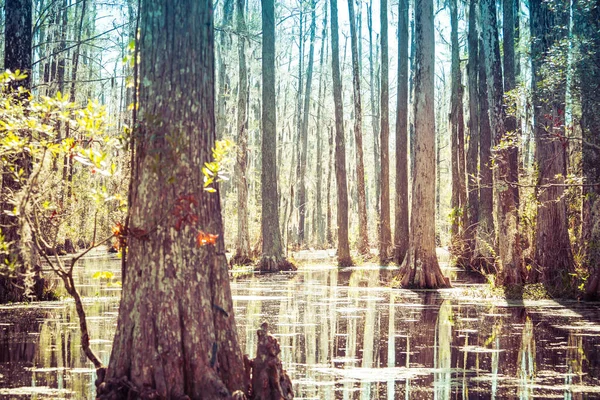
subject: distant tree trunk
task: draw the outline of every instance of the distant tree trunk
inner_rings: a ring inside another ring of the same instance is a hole
[[[231,261],[232,264],[247,265],[251,263],[250,254],[250,243],[248,221],[248,186],[246,174],[248,161],[248,118],[247,113],[248,85],[245,47],[245,41],[246,27],[244,13],[244,0],[236,0],[236,6],[237,10],[236,19],[236,26],[238,33],[238,94],[237,117],[237,155],[236,153],[237,199],[238,204],[237,213],[237,235],[234,254]]]
[[[311,0],[311,6],[312,10],[311,15],[310,38],[309,53],[304,101],[304,106],[302,116],[301,138],[300,169],[298,179],[298,206],[299,214],[298,237],[298,244],[303,245],[305,241],[305,234],[306,204],[307,200],[306,191],[306,170],[308,146],[308,127],[310,111],[310,101],[312,81],[314,56],[314,47],[316,28],[316,6],[314,0]]]
[[[549,83],[547,72],[543,70],[545,63],[550,62],[546,57],[554,57],[554,52],[561,51],[559,47],[555,47],[559,41],[565,38],[568,24],[568,6],[561,3],[551,9],[547,2],[540,0],[530,0],[532,46],[531,50],[532,60],[535,151],[534,157],[538,168],[538,177],[536,187],[538,206],[534,245],[535,266],[530,275],[533,281],[540,281],[555,290],[565,289],[566,283],[571,281],[570,273],[573,269],[573,259],[568,232],[567,214],[563,186],[553,186],[563,184],[566,172],[566,140],[564,123],[566,86],[565,81],[565,72],[551,67],[552,79]]]
[[[451,88],[450,114],[451,146],[452,193],[451,200],[452,215],[451,228],[451,251],[455,257],[458,265],[465,265],[467,261],[464,256],[465,246],[463,234],[467,224],[466,203],[465,161],[464,152],[464,122],[462,98],[463,94],[460,61],[460,53],[458,37],[458,9],[457,0],[450,0],[451,44],[451,75],[452,79]]]
[[[354,131],[356,151],[356,170],[358,201],[359,232],[358,243],[358,250],[360,254],[369,254],[370,250],[368,240],[366,200],[365,187],[364,166],[362,136],[362,107],[360,85],[359,56],[358,58],[356,23],[354,13],[354,0],[348,0],[349,15],[351,36],[352,69],[353,81],[354,107]]]
[[[323,169],[322,164],[323,160],[322,151],[323,142],[322,121],[322,115],[325,90],[323,83],[325,75],[324,68],[325,52],[328,47],[326,46],[327,38],[327,3],[325,2],[324,8],[323,27],[321,37],[321,44],[319,68],[319,82],[317,112],[317,124],[316,131],[317,139],[316,150],[317,154],[316,169],[316,221],[317,243],[320,248],[325,242],[325,228],[323,219],[322,200],[322,187]]]
[[[389,63],[388,56],[388,23],[387,18],[388,14],[387,5],[387,0],[381,0],[380,10],[381,30],[381,80],[380,105],[381,109],[380,122],[380,138],[381,152],[380,156],[381,174],[381,195],[380,199],[381,209],[381,218],[379,238],[379,256],[380,262],[385,263],[389,260],[392,243],[391,237],[390,214],[389,164],[389,80],[388,67]]]
[[[399,25],[398,32],[398,82],[396,124],[396,178],[395,187],[396,191],[395,214],[394,247],[394,262],[401,264],[408,250],[409,240],[408,183],[408,130],[408,21],[409,7],[408,0],[400,0],[398,4]]]
[[[375,191],[375,212],[379,220],[378,225],[380,224],[380,220],[379,213],[380,209],[379,205],[381,181],[380,176],[381,172],[379,162],[380,162],[379,153],[379,127],[378,123],[379,117],[379,110],[376,101],[376,86],[374,77],[375,71],[373,52],[373,46],[372,13],[372,0],[367,7],[369,39],[369,68],[371,117],[373,136],[373,159]],[[377,60],[377,54],[374,59]],[[377,231],[379,233],[379,227]]]
[[[229,51],[231,40],[230,36],[231,22],[233,18],[234,4],[234,0],[223,0],[223,18],[221,22],[221,30],[219,34],[218,63],[218,89],[216,126],[217,132],[217,138],[220,139],[224,137],[227,131],[227,99],[229,96],[230,87],[229,86],[229,78],[227,74],[227,62],[226,60],[229,56]]]
[[[353,264],[350,254],[348,235],[348,200],[346,170],[345,153],[345,142],[343,122],[343,109],[341,83],[339,55],[339,36],[338,19],[337,0],[331,0],[331,18],[332,60],[333,92],[335,107],[335,168],[337,191],[337,195],[338,259],[338,266],[348,266]]]
[[[518,206],[514,193],[516,183],[513,179],[516,175],[512,170],[517,168],[517,159],[513,158],[508,147],[515,146],[507,136],[504,123],[505,115],[503,104],[503,88],[496,14],[495,0],[481,0],[482,31],[484,47],[482,55],[485,62],[487,80],[490,124],[494,137],[493,143],[497,147],[495,159],[495,190],[497,195],[496,208],[499,223],[498,232],[498,246],[499,262],[497,283],[503,285],[522,284],[524,274],[519,233]]]
[[[293,175],[293,169],[291,169],[290,176],[290,216],[287,224],[289,233],[292,224],[292,214],[296,217],[295,223],[299,223],[299,215],[300,205],[298,196],[300,189],[294,187],[299,184],[301,168],[302,134],[302,93],[304,70],[303,71],[304,55],[304,35],[303,31],[304,23],[304,18],[303,5],[300,6],[298,44],[299,49],[298,64],[298,81],[296,101],[295,123],[296,127],[296,138],[293,142],[295,149],[294,154],[296,158],[295,169],[296,177],[294,182]],[[292,228],[293,238],[291,239],[295,245],[299,245],[299,233],[300,227],[297,225]],[[288,241],[286,239],[283,246],[287,248]],[[294,198],[294,189],[297,195]],[[294,213],[298,210],[298,214]],[[295,164],[292,161],[292,166]]]
[[[399,281],[403,287],[432,288],[446,287],[450,286],[448,279],[444,277],[440,269],[436,255],[435,234],[435,182],[432,178],[436,173],[435,148],[434,88],[435,50],[433,0],[416,0],[415,8],[416,34],[415,105],[415,117],[416,147],[418,153],[415,158],[415,170],[413,174],[413,188],[409,242],[409,248],[399,271]]]
[[[262,240],[263,244],[260,265],[261,270],[267,272],[274,272],[284,269],[288,269],[292,266],[284,257],[279,226],[278,193],[277,182],[277,150],[275,76],[275,23],[274,0],[262,0],[262,29],[263,35],[262,58],[262,125],[263,131],[261,149],[262,158],[261,187],[262,207],[261,224]]]
[[[472,261],[476,245],[475,238],[479,216],[478,156],[479,148],[479,125],[480,111],[478,99],[478,35],[476,23],[477,7],[477,0],[469,0],[469,6],[468,29],[468,62],[467,66],[469,101],[469,142],[466,165],[468,191],[467,196],[467,207],[466,211],[468,220],[464,238],[466,243],[465,258],[468,263]]]
[[[583,167],[584,182],[587,186],[583,188],[584,200],[582,206],[582,218],[583,224],[582,231],[585,264],[590,273],[586,294],[588,298],[597,300],[600,296],[600,185],[600,132],[600,79],[600,37],[598,33],[600,29],[600,8],[588,9],[584,0],[577,0],[574,7],[575,17],[574,25],[577,34],[586,40],[582,42],[581,54],[585,55],[578,69],[578,77],[581,94],[581,104],[582,112],[580,124],[582,130],[583,146]],[[588,186],[595,183],[597,186]]]
[[[496,243],[493,213],[493,207],[494,203],[493,198],[492,147],[492,133],[490,125],[488,94],[488,89],[485,64],[483,40],[479,37],[479,46],[478,91],[479,95],[478,99],[480,112],[479,125],[480,142],[479,155],[479,172],[480,176],[479,185],[479,216],[476,245],[476,255],[477,261],[485,271],[489,272],[494,261],[492,253],[489,249],[496,249]]]
[[[334,140],[333,127],[330,126],[328,136],[329,151],[328,164],[327,189],[327,206],[326,221],[327,225],[326,238],[327,243],[329,246],[333,245],[332,215],[331,188],[332,174],[334,163],[334,159],[333,155],[334,151]]]
[[[503,60],[504,92],[507,93],[516,89],[516,77],[515,36],[515,12],[513,0],[503,0]],[[508,109],[505,119],[505,128],[507,137],[514,137],[519,138],[521,135],[517,122],[516,110],[517,106],[516,101],[508,100],[511,102],[504,105],[504,109]],[[519,175],[519,154],[517,145],[512,145],[507,151],[509,166],[509,182],[518,183]],[[519,189],[517,185],[511,185],[509,188],[514,199],[516,209],[519,210]],[[514,99],[514,95],[507,98]]]
[[[226,399],[236,390],[249,391],[243,360],[238,341],[225,254],[219,195],[203,191],[201,165],[212,160],[212,151],[215,141],[214,98],[214,49],[212,1],[181,0],[176,4],[166,0],[145,0],[141,7],[139,46],[141,57],[139,72],[139,117],[135,135],[129,230],[127,234],[128,253],[123,275],[123,290],[110,361],[104,380],[98,387],[98,398],[197,398]],[[200,238],[210,241],[201,246]]]

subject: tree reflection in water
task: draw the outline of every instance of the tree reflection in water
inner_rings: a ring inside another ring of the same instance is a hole
[[[264,319],[269,323],[280,343],[284,365],[293,379],[297,397],[317,399],[456,399],[479,398],[526,399],[542,396],[582,399],[599,397],[600,357],[599,323],[600,305],[569,303],[567,307],[552,301],[509,304],[505,301],[493,302],[458,297],[456,290],[424,291],[394,290],[381,286],[386,270],[374,267],[339,269],[326,266],[313,266],[296,273],[238,278],[232,284],[237,325],[243,347],[253,358],[256,345],[256,329]],[[15,318],[20,310],[13,306],[0,308],[0,398],[14,398],[18,387],[23,398],[94,397],[94,373],[81,351],[74,310],[70,301],[32,306],[39,311],[31,318]],[[118,292],[88,278],[95,272],[93,262],[81,271],[79,278],[84,288],[94,350],[108,360],[118,304]],[[120,265],[115,261],[111,270],[118,274]]]

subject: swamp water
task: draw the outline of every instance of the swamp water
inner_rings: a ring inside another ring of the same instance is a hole
[[[265,319],[281,344],[283,365],[294,382],[296,399],[530,399],[534,398],[587,399],[600,398],[600,304],[550,301],[492,301],[459,297],[457,290],[425,291],[393,290],[380,285],[393,273],[388,269],[363,267],[340,270],[326,265],[313,265],[293,274],[259,275],[234,279],[232,286],[241,349],[252,356],[256,350],[256,330]],[[81,350],[77,316],[72,301],[0,306],[0,399],[43,398],[95,398],[95,371]],[[104,363],[108,363],[116,322],[120,289],[109,282],[92,278],[96,271],[112,271],[117,277],[121,268],[118,259],[100,258],[82,260],[76,276],[85,302],[93,348]]]

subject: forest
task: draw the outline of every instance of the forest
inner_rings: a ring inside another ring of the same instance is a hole
[[[113,0],[0,0],[0,186],[0,398],[197,399],[256,399],[533,398],[538,396],[583,399],[600,396],[600,19],[598,0],[347,0]]]

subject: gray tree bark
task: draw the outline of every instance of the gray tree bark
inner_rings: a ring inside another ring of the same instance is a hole
[[[440,269],[436,254],[435,235],[435,180],[431,178],[436,174],[435,147],[434,86],[435,51],[433,0],[416,0],[415,8],[416,14],[416,41],[415,102],[414,106],[415,118],[416,146],[415,169],[412,176],[413,182],[413,188],[409,242],[409,249],[400,268],[398,277],[402,287],[433,288],[446,287],[450,286],[449,280],[444,277]]]
[[[381,181],[380,214],[379,251],[379,256],[380,262],[385,263],[389,261],[391,247],[392,245],[390,219],[390,200],[389,177],[389,78],[388,67],[389,63],[388,52],[388,41],[387,0],[381,0],[380,10],[381,32],[380,38],[381,42],[381,78],[380,105],[381,109],[380,122],[380,144],[381,148],[380,157],[381,173],[380,177]]]
[[[401,264],[408,250],[409,240],[408,183],[408,79],[408,23],[409,5],[408,0],[401,0],[398,4],[399,25],[398,32],[398,82],[396,124],[396,178],[395,187],[396,191],[395,208],[394,253],[394,262]]]
[[[352,69],[353,83],[354,109],[354,132],[355,142],[357,193],[358,201],[359,234],[358,241],[358,250],[360,254],[369,254],[370,251],[368,239],[366,198],[365,189],[365,180],[363,152],[362,121],[362,106],[360,86],[359,56],[358,58],[356,23],[354,13],[354,0],[348,0],[349,15],[351,36]]]
[[[335,106],[335,170],[337,190],[337,206],[338,266],[348,266],[353,264],[350,254],[348,235],[348,200],[345,153],[345,142],[343,122],[343,106],[342,99],[339,54],[339,36],[338,19],[337,0],[331,0],[331,20],[332,60],[333,94]]]

